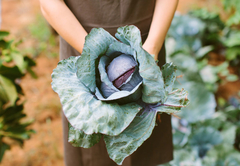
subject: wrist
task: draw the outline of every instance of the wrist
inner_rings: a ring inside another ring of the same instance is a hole
[[[154,59],[157,60],[159,51],[160,51],[160,48],[159,48],[154,44],[150,42],[149,43],[146,39],[146,41],[143,45],[143,49],[149,53],[149,54],[154,55]]]

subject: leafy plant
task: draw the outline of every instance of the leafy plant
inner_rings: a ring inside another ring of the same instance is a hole
[[[21,120],[27,115],[23,111],[23,103],[19,101],[19,97],[23,94],[22,90],[18,83],[21,78],[27,73],[25,72],[31,72],[32,76],[37,77],[31,69],[31,67],[35,65],[35,63],[32,59],[25,55],[23,55],[17,50],[16,45],[13,40],[8,41],[4,39],[10,34],[5,31],[0,31],[0,163],[2,159],[4,153],[7,149],[11,149],[6,138],[14,140],[18,142],[22,147],[24,140],[31,138],[30,135],[35,132],[27,127],[33,122],[31,121],[25,121]]]
[[[199,10],[194,10],[189,12],[189,14],[200,19],[207,25],[204,34],[202,42],[205,45],[211,45],[214,47],[214,51],[219,54],[224,54],[225,58],[229,63],[231,66],[238,67],[238,72],[240,75],[240,51],[239,53],[240,47],[240,39],[239,41],[240,34],[239,29],[227,26],[225,22],[220,19],[219,13],[211,12],[206,9],[197,9]],[[231,4],[234,0],[233,1],[228,4]]]
[[[229,26],[235,25],[239,25],[240,23],[240,5],[238,0],[221,0],[223,5],[226,12],[228,12],[229,16],[229,18],[227,20],[226,24]]]
[[[236,165],[240,165],[239,140],[239,103],[237,98],[231,100],[229,103],[221,100],[221,108],[216,100],[216,93],[219,85],[229,81],[234,81],[239,80],[239,76],[229,73],[228,69],[238,57],[238,53],[234,52],[233,48],[238,45],[239,40],[237,31],[226,26],[217,13],[210,13],[204,9],[193,11],[189,15],[176,15],[170,28],[166,42],[167,48],[168,61],[172,62],[178,66],[178,78],[175,83],[175,87],[184,87],[189,93],[189,99],[191,102],[187,108],[183,108],[179,115],[182,119],[172,118],[173,134],[174,145],[175,149],[174,154],[174,160],[164,165],[196,165],[201,166]],[[221,57],[223,56],[228,57],[228,51],[235,55],[231,55],[232,59],[228,58],[225,61],[215,65],[210,64],[208,55],[213,53]]]
[[[176,77],[176,67],[171,63],[163,65],[162,72],[150,54],[145,51],[142,47],[141,37],[139,29],[134,26],[127,26],[118,28],[116,35],[117,40],[102,28],[96,28],[91,30],[85,41],[83,51],[80,57],[71,57],[61,61],[53,72],[52,77],[52,88],[58,93],[63,106],[63,110],[69,122],[69,142],[78,147],[89,148],[98,142],[103,135],[109,157],[118,164],[122,164],[123,160],[137,149],[145,140],[149,138],[156,123],[156,116],[164,112],[169,114],[177,112],[188,104],[187,93],[184,89],[173,89],[173,85]]]
[[[54,57],[58,56],[58,49],[55,49],[57,48],[53,46],[57,46],[57,35],[53,29],[51,29],[51,27],[41,15],[37,15],[35,20],[33,24],[31,24],[28,28],[29,34],[28,38],[31,38],[31,41],[34,46],[35,47],[28,48],[27,52],[32,52],[30,53],[34,56],[40,55],[38,54],[44,53],[44,55],[46,55],[50,57]]]

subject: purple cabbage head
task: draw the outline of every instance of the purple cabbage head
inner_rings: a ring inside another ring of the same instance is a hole
[[[119,103],[122,103],[136,101],[141,98],[141,90],[142,78],[139,73],[138,63],[132,55],[121,53],[120,52],[118,56],[113,56],[114,58],[110,56],[104,56],[100,58],[99,66],[99,70],[101,79],[101,81],[99,89],[100,89],[96,95],[100,100],[111,100],[109,101],[116,100],[121,102]]]

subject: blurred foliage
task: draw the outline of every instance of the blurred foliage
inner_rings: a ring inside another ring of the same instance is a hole
[[[34,77],[36,78],[35,73],[30,68],[36,64],[29,56],[23,55],[18,51],[17,47],[20,42],[16,43],[12,40],[4,40],[10,34],[5,31],[0,31],[0,163],[2,159],[4,153],[8,148],[9,150],[11,145],[5,140],[13,140],[17,142],[22,146],[24,141],[25,140],[30,138],[30,135],[35,132],[27,127],[32,123],[32,119],[31,121],[21,120],[27,115],[23,111],[23,102],[20,102],[19,98],[23,93],[21,88],[19,84],[20,79],[28,72]]]
[[[235,28],[231,28],[225,22],[220,19],[219,14],[210,12],[205,9],[192,11],[186,15],[182,15],[176,14],[173,20],[166,39],[167,61],[171,61],[178,66],[178,78],[175,84],[176,87],[180,86],[188,90],[189,94],[190,105],[180,113],[181,120],[174,117],[172,119],[174,151],[174,160],[164,165],[174,166],[183,165],[206,166],[240,166],[240,96],[234,96],[227,100],[215,95],[219,86],[227,82],[235,81],[239,81],[240,71],[240,40],[239,31]],[[228,68],[233,68],[236,74],[231,74]]]
[[[207,9],[198,9],[200,10],[195,10],[190,12],[189,14],[193,16],[198,18],[208,26],[203,30],[205,31],[205,35],[203,37],[202,43],[205,45],[213,45],[215,49],[215,52],[219,54],[223,54],[228,62],[230,62],[231,67],[232,66],[237,66],[240,68],[240,33],[239,29],[228,27],[220,18],[219,14],[207,11]],[[238,68],[239,72],[240,74],[240,69],[239,70]],[[240,15],[239,18],[240,20]]]
[[[240,5],[239,0],[221,0],[223,4],[225,11],[226,12],[229,14],[229,17],[226,22],[226,25],[231,26],[236,25],[240,25]]]
[[[31,24],[28,29],[30,34],[29,35],[30,39],[31,38],[32,45],[35,45],[32,47],[28,48],[27,52],[30,52],[33,56],[37,56],[41,54],[42,53],[47,56],[50,57],[57,57],[58,55],[58,49],[56,46],[58,45],[57,41],[59,40],[55,38],[59,37],[58,36],[56,32],[53,29],[46,21],[41,15],[37,15],[34,23]]]

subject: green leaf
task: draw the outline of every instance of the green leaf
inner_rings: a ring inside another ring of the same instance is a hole
[[[238,46],[236,47],[234,47],[226,48],[226,58],[228,61],[235,60],[233,59],[237,58],[238,55],[240,55],[240,47]]]
[[[207,154],[203,159],[203,164],[208,163],[210,162],[208,161],[215,161],[216,165],[217,166],[221,164],[223,164],[220,166],[228,166],[228,162],[229,164],[232,160],[233,162],[233,163],[237,162],[239,159],[239,153],[232,145],[224,143],[222,143],[220,144],[215,146],[211,149],[209,150]],[[238,166],[239,164],[233,164],[233,166]]]
[[[173,143],[175,148],[182,148],[187,144],[188,140],[188,138],[189,134],[185,133],[184,133],[179,130],[174,129],[173,138]]]
[[[155,125],[156,118],[157,112],[163,112],[170,113],[175,112],[181,109],[181,107],[185,107],[188,103],[188,100],[186,99],[187,93],[186,91],[178,89],[170,93],[165,103],[158,105],[145,104],[143,103],[145,110],[141,111],[132,122],[127,129],[125,129],[122,133],[117,136],[111,137],[113,136],[104,136],[105,141],[110,158],[112,158],[117,164],[121,164],[123,162],[124,158],[128,156],[134,152],[139,146],[141,146],[144,141],[150,136]]]
[[[201,166],[199,162],[198,160],[197,162],[195,155],[191,152],[190,152],[185,149],[181,149],[179,150],[175,150],[174,153],[174,160],[170,161],[169,164],[159,165],[162,166],[189,166],[187,165],[196,166]]]
[[[223,124],[224,122],[225,124],[226,119],[219,117],[220,115],[215,113],[213,118],[204,120],[205,121],[197,122],[195,125],[195,127],[198,128],[204,127],[208,127],[210,126],[216,130],[218,130],[222,128]]]
[[[11,45],[12,47],[12,42],[13,44],[14,40],[7,41],[3,39],[4,40],[0,40],[0,48],[5,49],[7,49],[12,50]]]
[[[179,114],[180,117],[187,120],[187,121],[192,123],[195,122],[207,119],[212,118],[215,111],[216,103],[215,99],[214,94],[210,92],[205,88],[204,84],[197,82],[195,82],[191,81],[193,82],[188,82],[182,83],[179,85],[177,86],[182,87],[187,90],[189,94],[188,97],[191,102],[190,103],[188,106],[188,107],[182,109],[182,110]]]
[[[141,109],[139,105],[132,103],[121,105],[114,103],[106,103],[96,99],[95,95],[84,85],[76,75],[77,69],[75,63],[82,57],[70,57],[69,59],[63,60],[59,63],[56,69],[54,69],[52,76],[52,87],[54,91],[58,93],[60,99],[63,106],[63,110],[66,116],[70,123],[75,129],[80,130],[87,134],[100,133],[110,135],[117,135],[123,131],[129,125],[136,115]]]
[[[108,33],[108,32],[101,28],[93,28],[87,37],[86,35],[84,47],[80,58],[79,59],[76,64],[77,68],[77,75],[78,77],[85,86],[89,88],[91,92],[95,92],[96,84],[96,59],[100,58],[101,56],[105,54],[110,44],[117,40],[116,39]]]
[[[230,33],[230,34],[227,38],[223,38],[223,45],[224,43],[226,47],[231,47],[240,46],[240,32],[238,31],[232,31],[232,33]]]
[[[1,107],[0,112],[1,115],[3,111],[3,106],[5,103],[4,99],[3,98],[2,100],[0,96],[0,109]],[[1,88],[2,88],[0,85],[0,94],[2,94]],[[0,122],[0,127],[1,125],[1,120]],[[1,126],[0,128],[1,130]]]
[[[202,79],[204,82],[213,84],[217,82],[219,78],[216,71],[215,71],[213,66],[209,65],[206,66],[198,72],[200,73]]]
[[[162,74],[159,67],[156,65],[155,61],[151,55],[142,48],[142,44],[141,39],[140,32],[138,28],[134,26],[124,26],[126,27],[121,27],[117,29],[117,33],[115,35],[119,40],[126,44],[131,46],[137,53],[137,60],[139,63],[139,72],[143,80],[142,100],[147,103],[153,103],[164,102],[166,98],[166,92],[164,88],[164,83],[163,79]]]
[[[140,30],[136,27],[132,25],[128,26],[120,27],[117,29],[117,33],[115,34],[116,38],[117,38],[124,43],[131,46],[133,48],[137,51],[135,47],[134,48],[134,44],[136,47],[141,46],[142,46],[142,42],[141,37]]]
[[[26,116],[22,111],[23,111],[23,105],[13,105],[15,106],[7,107],[1,114],[0,112],[0,116],[3,116],[4,118],[3,122],[4,120],[4,123],[14,124],[19,122],[18,121],[22,118]]]
[[[225,160],[225,162],[224,162],[226,166],[239,166],[240,164],[240,157],[239,153],[232,153],[234,154],[229,154]]]
[[[9,35],[9,32],[5,31],[0,31],[0,40],[1,40],[5,37]]]
[[[25,71],[26,66],[24,62],[24,58],[22,54],[18,52],[15,51],[11,53],[11,56],[16,64],[16,65],[20,70],[23,74]]]
[[[17,66],[9,67],[2,65],[0,65],[0,75],[2,75],[12,80],[16,80],[14,79],[23,77],[24,73],[23,75]]]
[[[9,100],[4,88],[0,82],[0,98],[1,104],[2,106],[9,101]],[[3,110],[4,109],[0,109],[0,115],[1,113]],[[0,108],[2,108],[1,106]]]
[[[234,14],[227,20],[226,24],[229,26],[235,25],[239,25],[240,21],[240,13],[239,12],[235,12],[235,14]],[[237,10],[239,10],[238,8]]]
[[[36,66],[36,62],[31,58],[27,56],[24,56],[24,60],[28,65],[26,66],[33,67],[31,66]]]
[[[18,97],[17,89],[16,88],[13,82],[7,78],[1,75],[0,76],[0,84],[3,88],[6,94],[7,95],[11,105],[15,105],[14,104],[16,101]]]
[[[111,54],[122,54],[120,53],[128,54],[133,56],[135,60],[137,60],[136,53],[136,51],[128,45],[120,42],[119,41],[115,41],[111,44],[110,44],[109,48],[106,53],[106,55],[110,57],[110,56],[114,56],[113,57],[115,56]]]
[[[4,153],[5,151],[10,149],[10,146],[2,142],[0,142],[0,164],[3,158]]]
[[[155,108],[158,112],[164,112],[169,114],[172,113],[176,113],[176,112],[181,110],[182,108],[187,106],[189,103],[189,101],[187,97],[188,96],[188,92],[183,89],[182,90],[178,89],[175,89],[175,90],[168,94],[167,100],[161,105],[160,106]]]
[[[73,127],[69,124],[68,138],[68,142],[72,144],[74,147],[78,147],[89,148],[96,144],[97,143],[98,143],[102,136],[101,134],[96,134],[88,135],[86,134],[82,131],[74,129],[74,127]]]
[[[220,14],[214,11],[210,11],[206,8],[198,8],[200,9],[195,9],[189,12],[189,14],[201,19],[206,25],[207,23],[207,27],[206,27],[210,33],[211,36],[211,33],[215,33],[220,31],[221,30],[225,27],[225,25],[221,19],[219,15]]]
[[[135,151],[136,151],[139,146],[141,146],[144,141],[149,138],[155,125],[156,117],[156,111],[146,110],[144,111],[139,113],[127,129],[117,136],[110,136],[104,135],[104,138],[109,156],[112,160],[113,160],[119,165],[121,165],[124,159]]]
[[[226,80],[230,82],[234,82],[240,79],[239,78],[237,75],[231,74],[227,76],[226,79]]]
[[[214,50],[214,47],[212,46],[206,46],[201,48],[196,52],[196,54],[195,55],[197,59],[199,59],[203,57],[210,52]]]
[[[5,49],[7,48],[9,43],[4,40],[0,40],[0,48]]]
[[[201,146],[205,144],[216,145],[221,143],[223,139],[219,131],[218,131],[211,127],[202,127],[195,130],[194,129],[189,142],[191,146]]]
[[[163,65],[162,70],[164,80],[165,86],[166,91],[171,92],[176,78],[176,72],[177,68],[174,64],[173,66],[173,63],[165,63],[167,64]]]
[[[30,134],[27,132],[4,132],[0,131],[0,135],[4,135],[3,136],[18,140],[22,141],[23,140],[29,139],[30,138]]]
[[[196,59],[192,58],[194,57],[189,56],[189,54],[188,53],[180,52],[175,54],[173,55],[175,56],[171,57],[171,61],[179,68],[177,69],[184,71],[197,72],[198,70]]]
[[[198,18],[187,15],[185,15],[175,14],[174,18],[171,24],[171,26],[168,32],[168,35],[176,40],[175,47],[176,50],[182,50],[187,49],[185,50],[190,50],[193,52],[197,51],[198,49],[202,47],[202,41],[201,43],[202,35],[203,33],[206,28],[206,24]]]
[[[237,126],[234,125],[229,122],[226,122],[222,124],[224,124],[224,125],[221,131],[221,133],[223,140],[224,143],[229,144],[229,146],[232,146],[235,142],[236,132]]]
[[[27,71],[31,76],[32,78],[37,79],[38,77],[35,72],[30,68],[32,67],[27,67]]]
[[[221,135],[220,132],[211,127],[201,127],[203,128],[199,128],[193,131],[192,135],[190,137],[189,144],[195,148],[198,152],[199,157],[204,157],[209,149],[213,148],[211,147],[213,146],[221,143],[222,141],[223,140]]]

